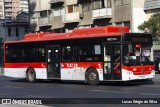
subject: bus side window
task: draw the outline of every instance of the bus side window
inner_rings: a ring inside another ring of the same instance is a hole
[[[83,51],[82,50],[82,46],[74,46],[74,58],[73,56],[74,61],[78,61],[76,62],[82,61],[82,57]]]
[[[72,51],[71,46],[62,46],[62,61],[72,61]]]
[[[46,55],[45,51],[45,48],[37,48],[37,62],[45,62],[46,60],[45,53]]]
[[[100,61],[103,59],[99,56],[101,56],[101,45],[96,44],[98,45],[90,44],[86,46],[85,45],[84,51],[84,55],[85,61]]]

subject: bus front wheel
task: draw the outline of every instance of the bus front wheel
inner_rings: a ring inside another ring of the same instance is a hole
[[[27,70],[26,77],[29,82],[35,82],[36,80],[36,74],[34,69],[32,68],[30,68]]]
[[[97,85],[99,82],[99,76],[97,70],[93,68],[92,68],[88,70],[87,73],[86,77],[87,81],[88,84],[91,85]]]

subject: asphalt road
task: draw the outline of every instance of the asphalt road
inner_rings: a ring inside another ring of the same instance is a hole
[[[26,80],[22,79],[18,79],[6,77],[2,75],[0,77],[0,97],[3,98],[67,98],[99,98],[127,98],[152,98],[150,99],[159,98],[160,100],[160,75],[158,74],[157,74],[155,79],[152,80],[154,81],[138,81],[130,82],[125,84],[121,84],[113,82],[109,82],[101,83],[97,86],[90,86],[82,82],[76,81],[68,81],[56,82],[52,82],[48,80],[43,81],[39,81],[36,83],[28,83]],[[128,103],[123,105],[119,105],[119,106],[124,107],[122,106],[128,107]],[[149,105],[144,104],[143,107],[151,106],[153,106],[149,104]],[[90,105],[91,107],[100,106],[99,105],[95,105]],[[118,105],[116,105],[110,105],[110,107],[114,107]],[[80,106],[88,107],[89,105],[86,106],[85,104]],[[160,105],[156,104],[153,105],[159,107]],[[64,107],[67,105],[62,105],[60,106]],[[136,106],[134,105],[129,105],[134,107]],[[7,105],[3,107],[8,107]],[[103,106],[107,106],[105,105],[100,105]],[[50,105],[46,105],[44,106],[48,106]],[[73,107],[75,106],[70,106]]]

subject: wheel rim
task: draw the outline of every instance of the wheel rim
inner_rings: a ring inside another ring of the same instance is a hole
[[[89,74],[89,78],[91,81],[95,81],[97,78],[96,74],[92,72],[92,73]]]
[[[29,80],[33,80],[34,78],[34,73],[35,72],[31,71],[29,73]]]

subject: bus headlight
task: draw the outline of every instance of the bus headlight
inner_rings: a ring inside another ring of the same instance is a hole
[[[137,68],[133,68],[133,71],[137,71]]]

